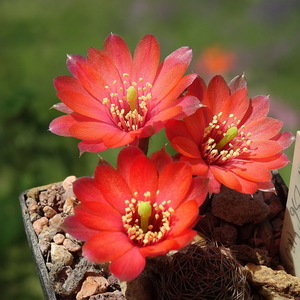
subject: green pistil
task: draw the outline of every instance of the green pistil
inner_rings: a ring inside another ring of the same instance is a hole
[[[137,108],[136,107],[137,91],[136,91],[135,87],[131,86],[127,89],[127,93],[126,95],[128,104],[129,102],[130,110],[133,111]]]
[[[238,131],[237,127],[232,127],[228,129],[225,135],[220,142],[216,145],[216,149],[219,151],[221,151],[223,147],[227,144],[238,135]]]
[[[141,218],[140,219],[141,221],[140,226],[144,233],[145,233],[148,231],[149,219],[152,213],[152,207],[150,203],[149,202],[145,202],[141,201],[139,204],[138,210],[138,214],[139,214]]]

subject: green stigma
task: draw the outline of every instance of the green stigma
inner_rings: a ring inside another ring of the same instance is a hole
[[[132,110],[133,112],[136,108],[136,106],[137,92],[135,88],[136,87],[130,86],[127,90],[126,99],[127,97],[127,101],[129,104],[131,112]]]
[[[228,129],[225,135],[221,140],[216,146],[217,150],[219,151],[228,143],[238,135],[238,131],[237,127],[232,127]]]
[[[149,219],[152,213],[152,207],[150,203],[149,202],[145,202],[141,201],[139,204],[138,210],[138,214],[139,214],[141,218],[141,222],[140,226],[144,233],[148,231]]]

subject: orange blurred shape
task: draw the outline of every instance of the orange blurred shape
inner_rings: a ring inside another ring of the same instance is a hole
[[[218,45],[214,45],[204,49],[204,50],[199,56],[196,63],[196,67],[199,72],[203,72],[209,75],[221,74],[225,74],[233,69],[236,61],[236,54],[232,51],[226,50]]]

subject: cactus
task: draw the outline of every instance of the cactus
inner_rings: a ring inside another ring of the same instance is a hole
[[[219,247],[213,243],[205,244],[202,242],[198,242],[189,245],[179,251],[160,259],[157,263],[156,271],[152,268],[156,274],[153,281],[159,300],[216,300],[226,299],[227,300],[246,300],[251,299],[250,294],[250,289],[246,279],[246,275],[243,271],[242,267],[231,254],[230,251],[223,247]]]

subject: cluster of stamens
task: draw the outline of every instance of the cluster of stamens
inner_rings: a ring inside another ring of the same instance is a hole
[[[134,243],[140,246],[146,246],[154,244],[164,239],[167,233],[170,229],[171,217],[174,212],[173,208],[169,206],[172,200],[164,201],[160,204],[154,203],[152,204],[150,200],[151,195],[150,191],[143,194],[145,201],[137,200],[139,195],[135,191],[134,196],[131,200],[126,200],[125,203],[127,206],[125,210],[125,214],[121,217],[125,228],[127,232],[129,239]],[[155,193],[158,194],[159,190]]]
[[[208,164],[222,164],[238,156],[242,153],[248,151],[251,143],[250,137],[251,133],[244,134],[245,125],[240,126],[240,122],[234,114],[230,114],[227,120],[222,119],[223,112],[221,112],[217,115],[213,116],[213,119],[205,129],[204,132],[202,146],[202,156]]]
[[[144,82],[144,78],[139,78],[138,82],[131,81],[128,73],[123,73],[123,82],[118,82],[117,80],[113,81],[111,85],[106,85],[105,88],[107,91],[107,97],[102,99],[102,104],[108,107],[110,113],[115,124],[120,127],[120,129],[127,132],[136,130],[144,125],[147,115],[148,110],[147,106],[149,101],[153,98],[151,92],[152,86],[150,82]]]

